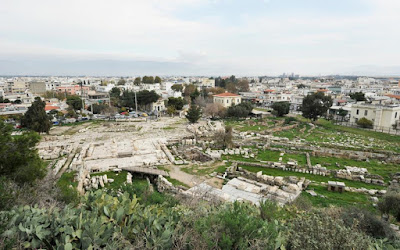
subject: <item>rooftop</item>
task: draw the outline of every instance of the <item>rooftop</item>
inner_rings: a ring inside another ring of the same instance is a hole
[[[400,99],[400,95],[386,94],[388,95],[384,95],[390,97],[391,98]]]
[[[224,93],[218,94],[217,95],[213,95],[213,96],[220,97],[237,97],[241,95],[239,95],[227,92]]]

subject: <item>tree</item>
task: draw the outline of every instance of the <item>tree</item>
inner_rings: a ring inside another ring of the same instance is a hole
[[[154,80],[154,83],[161,83],[162,81],[160,77],[158,76],[156,76]]]
[[[341,108],[338,110],[338,114],[341,118],[341,121],[343,121],[345,116],[348,114],[348,111]]]
[[[249,84],[248,80],[245,79],[243,80],[238,81],[237,86],[237,88],[238,92],[248,92],[249,90]]]
[[[79,96],[75,95],[70,95],[66,97],[68,98],[67,99],[66,103],[75,110],[81,110],[83,107],[82,100]]]
[[[134,80],[134,85],[140,85],[141,81],[141,77],[136,77]]]
[[[189,109],[187,113],[186,117],[189,121],[191,123],[196,123],[200,118],[202,114],[201,108],[196,105],[192,104]]]
[[[113,88],[112,88],[109,94],[110,94],[110,97],[120,98],[121,92],[121,90],[119,88],[115,87]]]
[[[225,115],[226,110],[224,106],[220,103],[208,103],[204,111],[205,114],[212,117],[213,119],[217,117],[224,117]]]
[[[150,91],[146,90],[142,90],[142,91],[137,92],[137,102],[139,106],[146,106],[152,103],[157,101],[160,97],[154,90]]]
[[[228,92],[232,93],[236,93],[238,92],[236,87],[235,84],[236,83],[230,82],[226,84],[226,87],[225,87]]]
[[[127,107],[131,108],[135,108],[135,93],[133,91],[125,90],[122,94],[120,98],[121,100],[121,105]]]
[[[183,107],[185,103],[185,100],[183,98],[179,97],[177,98],[173,97],[169,97],[168,100],[167,106],[172,106],[177,110],[182,110]]]
[[[171,86],[171,89],[175,91],[176,92],[182,92],[183,90],[183,85],[181,84],[175,84]]]
[[[175,115],[176,110],[174,106],[167,106],[167,113],[172,116],[174,113]]]
[[[195,99],[200,96],[200,93],[196,87],[195,90],[195,91],[190,94],[191,101],[194,102]]]
[[[183,95],[187,97],[191,97],[191,96],[195,91],[198,88],[193,84],[188,84],[190,85],[186,85],[184,90]]]
[[[101,104],[94,104],[89,107],[90,111],[94,114],[101,114],[105,108],[106,109],[108,106],[109,105]],[[93,111],[92,109],[93,106]]]
[[[364,117],[360,119],[356,122],[358,126],[362,127],[363,128],[373,128],[373,122],[370,120]]]
[[[46,114],[45,109],[45,102],[40,99],[40,97],[36,97],[35,100],[24,115],[21,121],[22,126],[35,131],[39,133],[48,133],[51,127],[51,123],[48,115]]]
[[[351,93],[350,96],[350,98],[356,101],[364,101],[366,100],[365,95],[363,92],[354,92],[356,93]]]
[[[229,117],[240,118],[244,118],[248,116],[252,110],[253,108],[251,103],[247,102],[244,102],[237,105],[229,107],[227,111],[227,116]]]
[[[126,81],[126,80],[122,78],[118,81],[117,85],[125,85]]]
[[[326,114],[327,110],[332,106],[333,102],[330,96],[326,96],[321,92],[315,92],[317,93],[310,94],[306,96],[303,100],[302,107],[301,109],[303,117],[316,121],[319,117],[325,114]]]
[[[144,76],[142,80],[143,83],[152,84],[154,83],[154,77],[152,76]]]
[[[10,100],[6,98],[7,99],[3,99],[3,97],[0,97],[0,103],[10,103]]]
[[[233,130],[231,126],[226,126],[224,131],[217,131],[219,132],[215,133],[214,140],[216,143],[218,148],[223,148],[221,149],[230,148],[233,146],[233,140],[232,142],[233,136]]]
[[[42,97],[46,99],[57,98],[59,100],[64,100],[65,98],[65,94],[61,92],[47,91],[43,94],[42,93]]]
[[[278,117],[282,117],[287,114],[289,113],[290,108],[290,104],[291,103],[283,101],[285,102],[277,102],[273,103],[271,107],[273,110],[273,114],[277,116]]]
[[[306,85],[302,84],[300,84],[296,86],[298,87],[296,88],[301,89],[306,88]]]
[[[39,156],[35,147],[41,138],[36,132],[26,132],[19,136],[11,136],[12,131],[12,127],[0,120],[0,176],[4,176],[9,179],[15,181],[20,184],[29,183],[33,183],[36,179],[45,177],[46,168]]]
[[[225,89],[220,87],[216,87],[214,88],[207,88],[206,91],[207,93],[211,93],[211,95],[213,95],[220,94],[225,92]]]

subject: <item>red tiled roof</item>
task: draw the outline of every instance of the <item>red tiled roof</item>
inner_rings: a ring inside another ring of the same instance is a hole
[[[264,90],[264,92],[274,92],[274,90],[270,89],[266,89],[268,90]]]
[[[336,102],[340,103],[344,103],[348,101],[344,100],[339,100]]]
[[[390,97],[391,98],[400,99],[400,95],[387,94],[386,96]]]
[[[61,108],[57,106],[56,106],[46,105],[45,107],[45,111],[56,110]]]
[[[215,95],[213,96],[220,97],[236,97],[241,95],[239,95],[227,92],[226,92],[224,93],[223,93]]]

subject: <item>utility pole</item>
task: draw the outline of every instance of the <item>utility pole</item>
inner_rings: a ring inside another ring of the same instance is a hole
[[[138,115],[138,114],[137,111],[138,113],[137,104],[137,98],[136,91],[134,92],[135,94],[135,103],[136,115]]]
[[[81,111],[81,115],[83,112],[84,107],[83,92],[83,85],[82,87],[83,83],[84,82],[80,81],[81,95],[82,106]]]

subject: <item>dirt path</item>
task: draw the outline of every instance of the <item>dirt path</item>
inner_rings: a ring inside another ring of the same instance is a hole
[[[305,137],[309,136],[316,127],[315,124],[314,126],[310,126],[312,127],[310,128],[305,136]]]
[[[167,168],[171,170],[170,171],[169,173],[171,178],[178,180],[184,183],[190,187],[192,187],[198,184],[199,184],[205,180],[205,178],[203,177],[192,175],[182,171],[179,166],[172,165]]]

